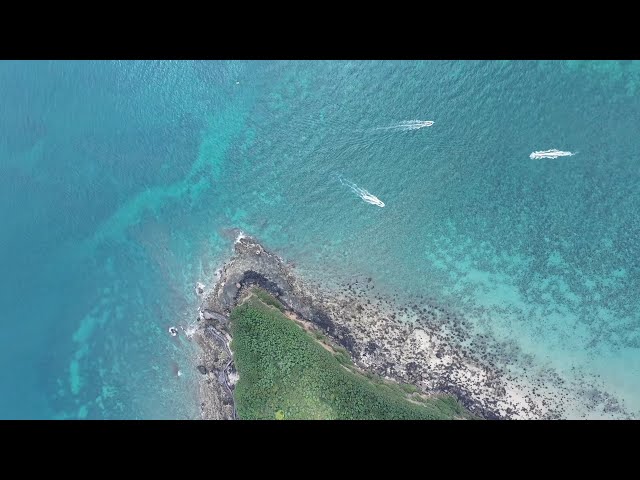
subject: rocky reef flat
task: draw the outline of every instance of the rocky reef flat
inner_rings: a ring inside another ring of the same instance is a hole
[[[233,391],[237,378],[229,348],[230,335],[229,314],[250,287],[259,286],[278,299],[290,313],[311,324],[349,352],[355,365],[385,378],[415,385],[426,394],[452,394],[469,410],[484,419],[622,418],[627,416],[623,406],[603,390],[595,388],[593,379],[567,381],[551,369],[532,368],[532,359],[512,344],[500,344],[482,335],[473,335],[466,321],[427,297],[411,305],[402,305],[377,293],[371,278],[361,279],[337,286],[327,287],[302,278],[294,267],[250,237],[238,234],[232,258],[222,267],[216,284],[208,293],[203,286],[198,286],[198,293],[204,297],[193,337],[201,347],[197,360],[200,378],[201,415],[203,419],[235,419]]]

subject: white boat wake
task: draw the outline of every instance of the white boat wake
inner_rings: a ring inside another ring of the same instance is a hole
[[[425,127],[429,127],[433,125],[435,121],[410,120],[402,121],[394,125],[389,126],[385,127],[379,127],[374,130],[392,130],[407,131],[420,129]]]
[[[340,183],[348,187],[357,195],[364,201],[370,204],[375,205],[382,208],[386,204],[377,197],[366,190],[359,187],[354,183],[344,179],[340,176],[338,176]]]
[[[566,151],[562,151],[555,149],[540,151],[535,151],[530,154],[530,159],[540,159],[547,158],[554,159],[559,157],[572,156],[576,154],[576,153]]]

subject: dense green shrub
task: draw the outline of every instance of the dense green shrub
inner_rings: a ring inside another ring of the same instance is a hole
[[[258,297],[263,303],[276,307],[279,310],[284,312],[285,309],[281,302],[268,293],[267,291],[259,287],[254,287],[251,292]]]
[[[409,384],[400,384],[400,389],[401,387],[403,391],[409,394],[415,393],[420,391],[416,386]]]
[[[238,415],[242,419],[437,419],[472,417],[451,397],[428,398],[420,404],[408,401],[402,387],[396,384],[389,384],[369,380],[362,375],[342,367],[341,361],[320,345],[306,332],[290,319],[253,297],[233,310],[231,317],[235,363],[240,377],[235,390],[235,397]]]

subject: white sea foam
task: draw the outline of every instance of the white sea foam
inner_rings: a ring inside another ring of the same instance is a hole
[[[183,327],[183,329],[187,338],[191,338],[196,332],[197,330],[197,326],[196,322],[194,322],[185,327]]]
[[[379,127],[375,130],[392,130],[407,131],[420,129],[425,127],[429,127],[433,125],[435,121],[411,120],[406,120],[397,123],[393,125],[385,127]]]
[[[385,206],[385,203],[383,202],[377,197],[366,190],[359,187],[354,183],[344,179],[340,176],[338,176],[340,183],[348,187],[357,195],[364,201],[370,204],[375,205],[381,207],[381,208]]]
[[[554,159],[559,157],[572,156],[578,152],[575,153],[567,151],[562,151],[555,149],[549,149],[551,150],[539,151],[535,151],[530,154],[530,159],[540,159],[547,158]]]
[[[247,236],[244,232],[240,231],[236,237],[234,244],[237,244],[242,239],[247,237]]]

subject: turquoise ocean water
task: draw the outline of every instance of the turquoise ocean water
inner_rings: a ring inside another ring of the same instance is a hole
[[[569,376],[576,369],[598,378],[636,417],[640,417],[640,170],[640,66],[639,62],[455,62],[193,62],[189,61],[91,62],[0,62],[0,308],[3,332],[0,338],[0,418],[197,418],[191,342],[167,335],[168,326],[192,323],[199,303],[193,288],[197,281],[208,283],[233,246],[224,229],[239,227],[319,279],[343,279],[355,274],[371,276],[380,289],[407,299],[425,293],[467,317],[475,330],[518,346],[534,358],[536,368],[553,368]],[[337,179],[339,175],[383,200],[384,208],[367,203]],[[530,152],[555,148],[577,154],[556,159],[531,160]],[[431,127],[409,128],[410,120],[434,121]]]

